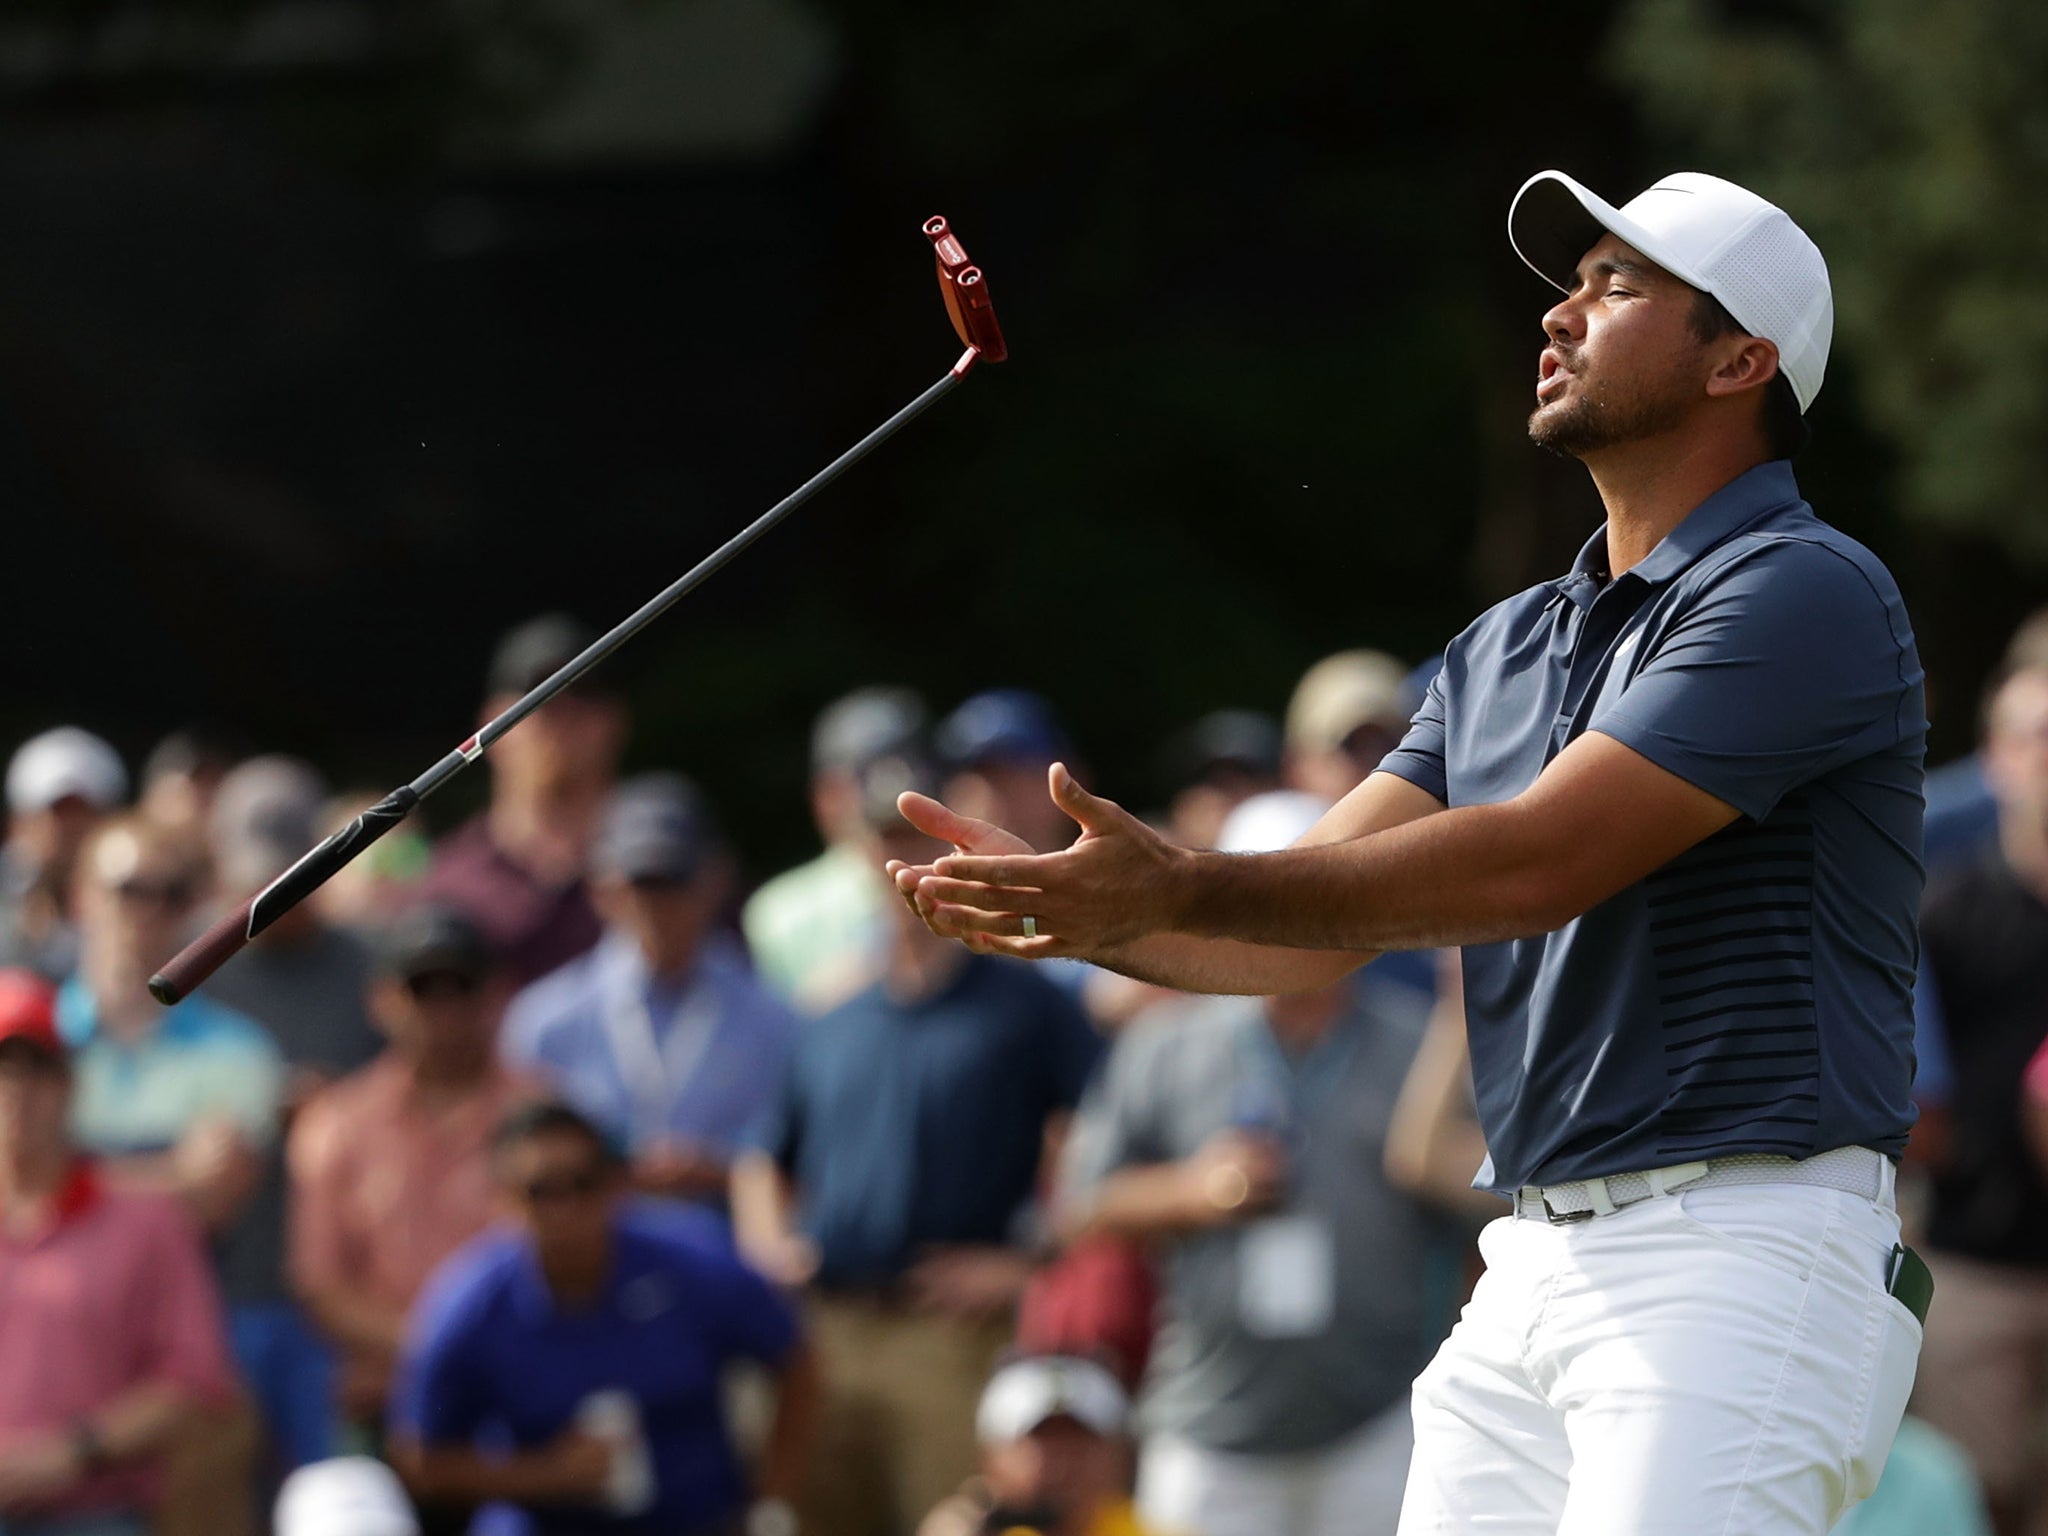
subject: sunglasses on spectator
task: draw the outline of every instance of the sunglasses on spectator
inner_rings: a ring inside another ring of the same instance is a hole
[[[545,1204],[587,1199],[601,1190],[605,1182],[605,1170],[594,1165],[579,1170],[539,1176],[519,1186],[517,1192],[525,1204],[536,1206]]]
[[[116,883],[109,887],[122,902],[133,905],[152,905],[162,908],[184,908],[193,899],[193,886],[189,881],[178,879],[152,880],[140,878],[131,878]]]
[[[423,972],[405,977],[403,983],[413,1000],[420,1001],[473,996],[482,986],[482,979],[468,972],[435,970]]]

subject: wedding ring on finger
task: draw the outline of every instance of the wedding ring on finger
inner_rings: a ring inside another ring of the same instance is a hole
[[[1034,940],[1038,935],[1036,917],[1027,915],[1021,919],[1023,937]]]

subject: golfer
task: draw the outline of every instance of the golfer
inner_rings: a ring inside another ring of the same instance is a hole
[[[1292,849],[1238,857],[1177,849],[1054,766],[1050,790],[1084,834],[1067,852],[1035,857],[1005,832],[917,798],[904,813],[961,852],[894,876],[934,928],[980,949],[1031,957],[1073,955],[1186,990],[1263,994],[1324,986],[1382,949],[1461,945],[1475,1085],[1490,1154],[1478,1180],[1514,1202],[1480,1241],[1488,1268],[1457,1328],[1413,1388],[1416,1446],[1400,1530],[1513,1536],[1821,1535],[1877,1482],[1912,1381],[1925,1302],[1893,1208],[1894,1165],[1908,1135],[1925,721],[1916,646],[1894,581],[1873,555],[1814,516],[1788,465],[1822,380],[1833,316],[1821,253],[1781,210],[1716,177],[1675,173],[1618,209],[1561,174],[1546,171],[1519,190],[1508,219],[1514,249],[1565,295],[1545,316],[1530,437],[1586,464],[1608,513],[1567,574],[1495,606],[1457,638],[1401,746]]]

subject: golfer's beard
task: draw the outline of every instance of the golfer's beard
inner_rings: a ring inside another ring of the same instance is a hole
[[[1663,380],[1647,381],[1645,386],[1619,399],[1593,381],[1581,379],[1568,405],[1562,409],[1539,406],[1530,416],[1528,427],[1531,442],[1562,457],[1581,459],[1595,452],[1666,433],[1683,423],[1686,407],[1677,390],[1662,390]]]

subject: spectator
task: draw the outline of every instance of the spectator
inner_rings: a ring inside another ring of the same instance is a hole
[[[1407,1390],[1441,1335],[1429,1305],[1433,1259],[1454,1249],[1446,1224],[1388,1186],[1380,1166],[1389,1117],[1425,1026],[1423,1005],[1407,988],[1363,989],[1350,978],[1315,993],[1262,999],[1204,998],[1147,1014],[1120,1036],[1075,1125],[1065,1153],[1060,1228],[1077,1236],[1105,1231],[1161,1242],[1166,1315],[1147,1382],[1138,1502],[1146,1521],[1200,1536],[1313,1536],[1394,1532],[1411,1444]],[[1294,823],[1284,826],[1259,799],[1242,804],[1223,828],[1223,848],[1244,853],[1288,844],[1314,823],[1322,804],[1288,796]]]
[[[734,1172],[734,1216],[745,1251],[784,1284],[813,1283],[812,1312],[829,1398],[805,1502],[805,1536],[877,1536],[900,1529],[952,1491],[975,1464],[972,1412],[1032,1263],[1020,1244],[1021,1220],[1030,1211],[1049,1134],[1076,1102],[1099,1047],[1083,1016],[1058,988],[1029,970],[934,938],[902,901],[888,900],[891,943],[883,979],[803,1030],[783,1092],[760,1137],[761,1152],[741,1157]],[[935,767],[909,754],[871,762],[861,781],[870,876],[879,886],[886,858],[929,860],[937,848],[895,812],[900,790],[937,788]]]
[[[19,747],[9,764],[5,781],[9,816],[5,846],[0,848],[0,964],[27,967],[55,983],[71,973],[77,962],[77,940],[72,903],[73,873],[80,850],[93,827],[127,798],[127,775],[119,757],[105,741],[79,728],[66,726],[49,730]]]
[[[1165,773],[1174,790],[1168,814],[1168,836],[1187,847],[1215,848],[1224,820],[1241,801],[1279,786],[1284,742],[1279,727],[1269,716],[1255,711],[1230,709],[1211,712],[1169,740],[1162,754]]]
[[[699,1211],[627,1204],[624,1174],[601,1132],[567,1105],[545,1104],[516,1113],[499,1134],[493,1160],[500,1187],[519,1214],[515,1228],[482,1237],[439,1272],[414,1315],[394,1418],[395,1458],[422,1500],[461,1504],[501,1500],[526,1509],[539,1534],[605,1532],[695,1536],[746,1528],[754,1536],[789,1536],[796,1530],[788,1501],[804,1461],[816,1390],[811,1360],[790,1307],[760,1277],[739,1263],[716,1223]],[[751,1505],[721,1405],[721,1373],[734,1360],[759,1361],[775,1371],[778,1399]]]
[[[1071,845],[1079,829],[1049,796],[1047,770],[1053,762],[1064,761],[1077,773],[1086,771],[1073,758],[1073,744],[1045,699],[1022,689],[996,689],[974,695],[953,711],[938,727],[935,745],[951,774],[945,790],[945,800],[962,814],[987,820],[1014,831],[1040,853],[1056,851]]]
[[[2048,1403],[2036,1363],[2048,1345],[2048,1179],[2027,1149],[2019,1085],[2048,1034],[2048,666],[2021,666],[1996,682],[1985,712],[1984,770],[1997,802],[1998,842],[1987,856],[1932,883],[1921,923],[1924,963],[1946,1025],[1953,1089],[1950,1142],[1933,1169],[1926,1239],[1941,1298],[1927,1322],[1914,1411],[1964,1446],[1975,1461],[2000,1531],[2036,1530],[2033,1520],[2048,1519],[2047,1469],[2036,1428]]]
[[[733,1151],[780,1083],[795,1028],[793,1017],[753,977],[737,945],[714,928],[731,886],[731,861],[696,788],[675,775],[651,775],[632,781],[614,796],[593,848],[593,893],[608,930],[597,948],[519,993],[506,1015],[507,1059],[549,1081],[630,1155],[635,1183],[646,1192],[723,1204]]]
[[[1925,861],[1931,873],[1940,874],[1955,865],[1972,862],[1998,840],[1996,801],[1986,777],[1982,754],[1973,753],[1929,770],[1926,778]],[[2025,618],[2008,642],[2000,667],[2000,673],[2048,667],[2048,607]]]
[[[924,703],[914,692],[898,688],[863,688],[836,701],[818,716],[811,735],[811,809],[825,850],[815,858],[766,882],[745,905],[742,924],[752,955],[766,983],[807,1017],[822,1013],[872,982],[885,946],[887,886],[875,880],[864,851],[866,834],[860,806],[859,776],[869,763],[899,753],[922,736],[928,720]]]
[[[490,1224],[498,1209],[488,1158],[491,1138],[508,1111],[533,1094],[499,1064],[495,1036],[504,994],[493,955],[477,926],[454,908],[428,903],[401,914],[388,928],[368,998],[388,1046],[379,1058],[315,1098],[300,1115],[291,1134],[290,1271],[293,1285],[317,1324],[343,1353],[340,1405],[351,1422],[373,1436],[384,1409],[408,1311],[434,1270]]]
[[[65,1131],[73,1080],[69,1054],[56,1029],[51,991],[39,978],[15,969],[0,974],[0,1296],[0,1522],[11,1536],[143,1536],[156,1510],[162,1482],[162,1455],[195,1412],[229,1403],[234,1395],[217,1297],[200,1242],[187,1215],[169,1198],[106,1186],[73,1148]]]
[[[557,696],[501,738],[489,755],[493,785],[489,807],[439,842],[420,895],[462,907],[476,917],[520,986],[589,950],[602,931],[584,880],[588,845],[613,784],[628,725],[624,705],[593,678]],[[530,620],[501,639],[490,665],[482,720],[492,719],[586,648],[595,637],[563,614]]]
[[[1392,656],[1374,650],[1352,650],[1331,655],[1311,666],[1298,683],[1288,705],[1285,728],[1285,779],[1290,786],[1334,804],[1360,783],[1405,733],[1411,713],[1407,668]]]
[[[420,1525],[400,1481],[388,1466],[367,1456],[339,1457],[299,1469],[287,1479],[277,1498],[273,1523],[274,1536],[420,1536]]]
[[[142,817],[126,815],[104,823],[85,845],[75,883],[80,935],[80,968],[59,993],[59,1021],[75,1056],[74,1130],[82,1147],[101,1158],[112,1179],[178,1193],[210,1232],[225,1232],[244,1211],[260,1179],[262,1151],[276,1135],[283,1082],[282,1058],[259,1024],[199,993],[167,1011],[148,994],[147,980],[185,933],[198,885],[199,861],[189,846]]]
[[[135,809],[143,816],[192,841],[208,838],[215,798],[224,779],[243,755],[226,734],[204,727],[190,727],[176,731],[161,740],[144,759]]]
[[[919,1527],[917,1536],[981,1536],[985,1532],[1029,1531],[1039,1536],[1145,1536],[1129,1498],[1132,1460],[1129,1399],[1115,1377],[1101,1365],[1086,1358],[1038,1357],[1013,1360],[995,1372],[982,1396],[976,1416],[982,1471],[967,1487],[935,1508]]]
[[[285,1167],[281,1131],[266,1149],[260,1181],[247,1210],[216,1245],[220,1276],[232,1317],[237,1357],[263,1409],[283,1471],[330,1457],[334,1451],[334,1374],[331,1353],[296,1305],[285,1274]],[[311,905],[302,902],[281,917],[207,984],[207,995],[263,1025],[287,1068],[283,1109],[288,1118],[319,1089],[368,1062],[380,1044],[365,1005],[370,962],[362,941],[328,927]],[[324,785],[311,767],[288,757],[262,757],[243,763],[217,786],[209,827],[217,878],[233,899],[267,885],[316,842]]]

